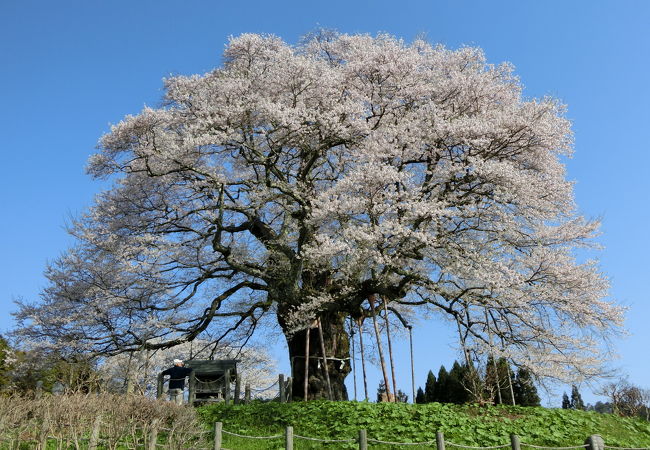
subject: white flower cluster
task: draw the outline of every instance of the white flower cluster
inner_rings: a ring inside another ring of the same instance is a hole
[[[418,40],[409,45],[388,35],[320,35],[293,48],[274,36],[245,34],[228,42],[222,67],[204,75],[166,79],[166,106],[125,118],[100,140],[101,152],[90,159],[88,170],[93,176],[117,178],[114,188],[98,196],[96,205],[71,228],[80,243],[47,269],[50,283],[39,306],[24,306],[20,316],[30,322],[23,332],[100,352],[178,344],[210,329],[254,331],[267,312],[274,312],[287,337],[326,310],[342,318],[368,314],[368,295],[423,311],[434,309],[457,321],[465,336],[464,345],[503,354],[540,375],[564,378],[576,373],[594,374],[603,358],[599,337],[608,336],[622,325],[622,309],[606,298],[607,282],[594,263],[575,261],[574,248],[587,245],[599,226],[578,216],[560,157],[572,154],[572,136],[563,106],[553,99],[525,100],[511,65],[490,66],[479,48],[450,50]]]

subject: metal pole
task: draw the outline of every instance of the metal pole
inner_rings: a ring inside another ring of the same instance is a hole
[[[350,317],[350,338],[352,342],[352,366],[353,376],[354,396],[354,400],[357,401],[357,384],[356,367],[355,346],[354,333],[355,335],[354,328],[354,323],[352,317]]]
[[[411,370],[412,392],[412,403],[415,403],[416,394],[415,389],[415,385],[414,362],[414,354],[413,347],[412,330],[412,326],[408,325],[409,336],[410,348]]]

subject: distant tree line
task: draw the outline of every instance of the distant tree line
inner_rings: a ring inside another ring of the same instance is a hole
[[[540,400],[530,372],[523,368],[518,368],[515,372],[504,357],[497,360],[488,357],[484,370],[480,371],[474,367],[455,361],[449,372],[442,364],[436,377],[430,369],[428,374],[424,389],[419,386],[416,397],[416,403],[429,403],[433,402],[462,404],[467,403],[496,404],[505,404],[525,406],[540,406]]]

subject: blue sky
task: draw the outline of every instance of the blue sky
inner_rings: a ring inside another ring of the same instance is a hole
[[[87,207],[102,185],[83,174],[86,161],[100,136],[125,115],[136,113],[146,104],[157,106],[162,92],[162,78],[171,74],[203,73],[220,64],[220,55],[228,36],[248,32],[273,33],[292,43],[319,26],[350,33],[388,32],[408,41],[423,33],[432,41],[454,48],[464,45],[482,46],[490,62],[512,61],[529,97],[554,96],[567,103],[575,135],[575,157],[567,162],[569,179],[575,180],[577,202],[583,215],[603,218],[600,259],[603,271],[612,279],[611,296],[629,308],[627,323],[630,336],[614,341],[622,358],[614,362],[633,382],[650,388],[647,344],[650,340],[648,291],[650,240],[647,227],[650,221],[649,135],[650,3],[646,1],[463,1],[341,1],[313,2],[280,0],[235,2],[191,0],[86,1],[0,0],[0,149],[2,173],[0,180],[0,254],[0,332],[10,329],[14,297],[34,300],[45,283],[42,273],[47,260],[56,257],[71,243],[63,228],[67,220]],[[423,386],[427,369],[451,365],[456,353],[450,345],[452,333],[437,322],[421,323],[415,333],[416,381]],[[400,388],[410,393],[407,347],[400,344]],[[584,386],[583,397],[592,402],[598,399]],[[377,386],[379,370],[369,380],[373,392]]]

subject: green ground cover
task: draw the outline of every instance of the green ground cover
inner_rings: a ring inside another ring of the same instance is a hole
[[[387,441],[410,442],[435,441],[436,431],[442,431],[447,442],[472,446],[488,446],[508,444],[510,433],[517,434],[523,443],[541,446],[581,446],[589,435],[600,434],[608,446],[633,447],[650,447],[650,423],[641,419],[622,418],[613,415],[590,412],[532,407],[493,406],[489,407],[432,403],[420,405],[379,403],[314,401],[306,403],[298,402],[286,404],[274,403],[254,403],[247,405],[234,405],[214,404],[199,408],[200,418],[208,425],[216,421],[222,421],[224,430],[244,435],[264,436],[283,434],[285,426],[292,425],[297,435],[328,439],[356,438],[359,429],[365,428],[369,438]],[[284,448],[282,439],[271,441],[253,441],[224,435],[224,447],[235,449],[271,449]],[[356,444],[332,444],[326,445],[295,439],[296,449],[313,448],[356,448]],[[370,448],[382,448],[371,444]]]

